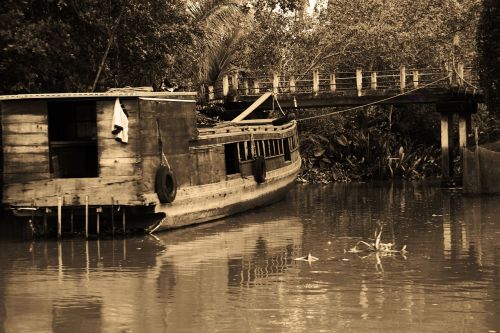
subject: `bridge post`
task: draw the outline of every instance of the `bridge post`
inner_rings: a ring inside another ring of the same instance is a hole
[[[334,73],[332,74],[330,74],[330,90],[331,92],[335,92],[336,90],[336,74]]]
[[[356,69],[356,80],[357,94],[358,96],[362,96],[362,68],[358,67]]]
[[[278,94],[279,90],[279,74],[276,72],[274,72],[273,75],[273,94]]]
[[[296,83],[295,76],[291,75],[293,76],[290,76],[289,84],[290,88],[290,93],[295,93],[296,91]]]
[[[442,111],[440,112],[441,120],[441,154],[442,174],[443,180],[450,179],[453,175],[453,160],[451,157],[451,153],[453,149],[453,112]]]
[[[459,87],[462,87],[464,83],[463,79],[464,77],[464,64],[462,63],[458,63],[457,68],[457,82]]]
[[[316,94],[319,92],[319,70],[315,69],[314,71],[313,69],[313,93]]]
[[[243,81],[243,85],[244,93],[245,95],[249,95],[249,86],[248,79],[245,78]]]
[[[223,96],[226,97],[228,96],[229,92],[229,79],[228,75],[226,75],[223,77],[222,84]]]
[[[377,73],[373,71],[371,74],[371,90],[377,90]]]
[[[208,100],[211,101],[215,99],[214,87],[213,85],[209,85],[208,88]]]
[[[401,67],[400,65],[400,91],[403,93],[406,87],[406,68],[403,64]]]
[[[418,88],[419,82],[419,74],[418,70],[413,70],[412,74],[413,78],[413,86],[415,89]]]
[[[258,79],[255,79],[253,82],[253,90],[254,94],[260,94],[260,83]]]
[[[238,95],[239,85],[239,80],[238,75],[239,74],[236,73],[232,74],[231,79],[232,87],[234,95]]]

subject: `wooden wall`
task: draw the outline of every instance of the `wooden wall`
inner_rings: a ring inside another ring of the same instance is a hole
[[[144,100],[140,100],[140,129],[142,139],[140,145],[140,149],[142,156],[142,173],[144,181],[145,191],[150,193],[154,191],[155,178],[156,172],[161,162],[161,152],[158,140],[157,119],[159,122],[159,129],[163,144],[163,150],[176,177],[178,187],[187,186],[191,185],[191,176],[192,172],[191,163],[191,158],[189,150],[189,142],[197,137],[198,134],[196,126],[195,103],[191,102],[160,101]]]
[[[2,112],[2,130],[3,152],[4,184],[9,184],[15,182],[23,182],[33,180],[41,180],[49,178],[48,118],[47,115],[47,103],[42,101],[7,101],[3,103]]]
[[[2,125],[2,137],[4,145],[4,203],[18,205],[30,205],[34,202],[40,206],[57,206],[57,196],[63,196],[65,204],[83,205],[88,194],[90,205],[109,205],[112,197],[116,204],[134,205],[143,203],[139,143],[141,142],[140,137],[138,103],[137,98],[121,100],[129,114],[129,144],[124,144],[116,141],[112,132],[112,117],[115,99],[96,101],[99,169],[99,177],[91,178],[50,178],[49,169],[49,149],[47,109],[47,101],[4,101],[2,109],[3,120]]]

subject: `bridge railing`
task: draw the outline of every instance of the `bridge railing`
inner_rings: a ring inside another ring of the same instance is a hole
[[[344,95],[352,94],[352,95],[400,93],[410,90],[426,88],[426,90],[439,89],[468,88],[477,89],[478,76],[472,67],[467,67],[459,63],[456,67],[450,65],[443,68],[407,68],[403,66],[396,70],[365,71],[361,68],[357,68],[353,71],[348,71],[329,73],[321,73],[317,70],[313,70],[312,73],[303,74],[284,74],[274,73],[270,75],[250,76],[245,76],[235,73],[227,75],[213,85],[208,87],[208,100],[225,99],[231,96],[235,97],[242,96],[257,96],[269,91],[278,94],[309,94],[336,93]]]

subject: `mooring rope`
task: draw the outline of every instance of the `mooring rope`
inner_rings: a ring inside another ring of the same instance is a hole
[[[297,120],[297,122],[300,122],[308,120],[320,118],[347,112],[356,110],[360,109],[383,102],[394,99],[398,97],[403,96],[422,89],[435,84],[441,81],[449,79],[450,75],[445,76],[439,79],[429,83],[410,90],[405,91],[396,95],[385,98],[372,102],[363,105],[357,106],[342,110],[330,112],[330,113],[319,115],[302,118]]]

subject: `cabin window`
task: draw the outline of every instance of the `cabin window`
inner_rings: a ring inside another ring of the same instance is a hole
[[[228,175],[235,174],[240,172],[239,166],[238,153],[238,147],[237,143],[232,143],[228,144],[224,145],[225,158],[226,174]]]
[[[282,140],[284,147],[284,157],[285,161],[291,161],[291,155],[289,142],[289,138],[285,138]]]
[[[53,178],[77,178],[98,177],[98,172],[97,123],[96,120],[96,103],[92,101],[61,101],[61,102],[48,102],[48,119],[50,167],[50,173]]]

